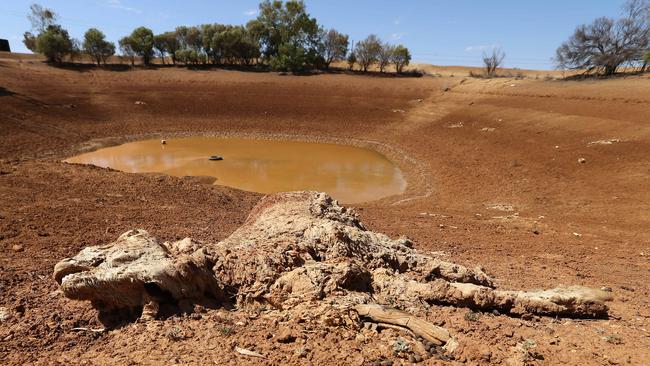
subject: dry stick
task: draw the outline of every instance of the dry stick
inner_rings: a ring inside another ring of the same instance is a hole
[[[106,331],[106,328],[93,329],[84,327],[79,327],[75,328],[72,328],[71,331],[87,331],[99,333],[102,333]]]
[[[240,354],[252,357],[263,358],[265,358],[262,354],[246,349],[238,347],[235,347],[235,351]]]
[[[360,316],[369,318],[375,322],[384,323],[400,326],[409,329],[416,335],[421,337],[437,345],[445,344],[451,337],[446,329],[434,325],[424,320],[418,318],[408,313],[394,309],[384,307],[380,305],[370,304],[361,304],[354,307]]]

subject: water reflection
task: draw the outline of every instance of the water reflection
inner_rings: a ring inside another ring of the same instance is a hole
[[[67,162],[90,164],[134,173],[157,172],[178,176],[211,176],[216,178],[216,184],[264,193],[310,189],[327,192],[344,203],[353,203],[373,200],[404,192],[406,184],[400,169],[379,153],[371,150],[350,146],[321,143],[286,141],[274,141],[233,138],[201,137],[190,137],[170,140],[163,146],[159,140],[140,141],[103,149],[71,158]],[[223,161],[208,161],[210,155],[223,156]]]

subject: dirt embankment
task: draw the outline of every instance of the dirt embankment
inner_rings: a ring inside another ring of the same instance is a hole
[[[469,316],[468,310],[431,306],[426,319],[446,328],[461,341],[456,361],[477,364],[516,362],[522,354],[538,364],[643,364],[650,356],[649,320],[650,220],[650,81],[646,76],[594,81],[471,79],[454,70],[454,77],[390,78],[339,75],[283,76],[275,74],[171,69],[125,71],[71,70],[54,68],[30,61],[1,60],[0,65],[0,276],[2,319],[0,326],[0,364],[65,362],[116,363],[257,363],[232,351],[235,345],[265,354],[271,363],[333,363],[370,364],[378,360],[403,361],[392,356],[394,342],[404,335],[392,330],[356,332],[343,326],[305,325],[295,318],[273,323],[265,314],[219,310],[124,327],[104,333],[71,330],[76,327],[98,328],[95,311],[88,305],[63,299],[51,274],[55,263],[87,246],[105,244],[131,228],[143,228],[163,240],[177,240],[187,236],[216,243],[240,226],[261,195],[202,184],[199,179],[127,174],[105,169],[64,164],[60,160],[96,143],[116,143],[129,136],[186,133],[285,135],[367,142],[379,146],[406,169],[412,189],[405,197],[357,205],[362,219],[373,230],[412,238],[417,249],[444,252],[451,260],[471,266],[483,265],[503,289],[543,287],[570,284],[612,288],[609,320],[589,321],[528,317],[520,319],[486,313]],[[412,162],[399,162],[398,155]]]

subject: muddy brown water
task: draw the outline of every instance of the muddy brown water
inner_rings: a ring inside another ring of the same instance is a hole
[[[262,193],[272,193],[299,190],[314,190],[326,192],[343,203],[356,203],[374,200],[402,193],[407,186],[400,169],[384,156],[375,151],[358,147],[326,143],[211,137],[202,136],[167,140],[164,145],[158,140],[144,140],[101,149],[70,158],[65,162],[95,165],[133,173],[163,173],[175,176],[208,176],[216,178],[215,184]],[[208,158],[214,154],[224,158],[220,161],[212,161]]]

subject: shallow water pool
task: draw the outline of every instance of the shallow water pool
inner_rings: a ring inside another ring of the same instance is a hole
[[[216,178],[215,184],[256,192],[267,193],[301,190],[325,191],[343,203],[356,203],[374,200],[402,193],[406,186],[401,170],[388,159],[376,151],[353,146],[325,143],[216,137],[201,136],[171,139],[162,144],[160,140],[144,140],[101,149],[70,158],[65,162],[88,164],[134,173],[156,172],[177,176],[208,176]],[[224,157],[221,161],[208,160],[213,155]]]

